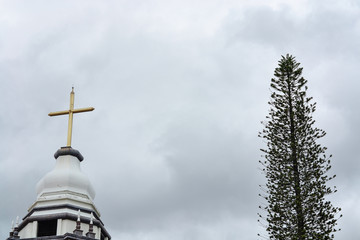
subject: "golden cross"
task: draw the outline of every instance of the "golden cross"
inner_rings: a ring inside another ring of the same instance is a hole
[[[52,116],[64,115],[68,114],[69,115],[68,126],[67,145],[67,147],[71,147],[72,130],[73,120],[73,115],[74,113],[78,113],[92,111],[95,109],[92,107],[84,108],[74,109],[74,87],[72,87],[72,90],[70,94],[70,109],[68,110],[61,111],[55,112],[51,112],[47,115]]]

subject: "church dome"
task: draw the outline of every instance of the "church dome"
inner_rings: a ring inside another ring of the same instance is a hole
[[[80,161],[84,160],[81,155],[77,150],[70,148],[63,148],[58,150],[55,154],[56,162],[55,168],[44,176],[38,183],[36,189],[38,198],[44,195],[49,194],[56,194],[65,191],[71,192],[77,194],[82,194],[93,200],[95,196],[95,192],[87,176],[81,171],[80,166]]]

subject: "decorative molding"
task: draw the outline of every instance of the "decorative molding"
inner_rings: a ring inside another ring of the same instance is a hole
[[[53,240],[57,239],[68,240],[77,240],[81,239],[86,240],[93,240],[95,239],[85,236],[81,236],[71,233],[67,233],[63,235],[53,236],[48,236],[32,238],[26,238],[26,240],[40,240],[38,239],[45,240]],[[9,237],[8,239],[10,239]]]
[[[84,158],[79,151],[70,147],[61,147],[61,148],[57,150],[57,151],[54,155],[55,159],[56,159],[60,156],[69,155],[76,157],[77,157],[80,162],[83,161]]]
[[[31,210],[23,219],[24,220],[29,217],[35,212],[40,211],[54,210],[59,209],[64,209],[64,208],[73,210],[78,211],[80,208],[80,211],[86,213],[91,214],[92,212],[95,218],[95,219],[101,222],[102,225],[103,223],[100,219],[100,218],[96,212],[87,208],[77,206],[69,204],[61,204],[57,205],[48,206],[40,207],[36,207]]]
[[[76,222],[78,218],[79,217],[75,214],[65,213],[60,213],[56,214],[52,214],[41,216],[32,216],[25,218],[23,222],[19,225],[19,231],[23,229],[28,223],[36,221],[46,221],[56,219],[64,219],[71,220]],[[92,224],[100,228],[101,228],[101,232],[107,237],[110,239],[112,238],[105,228],[102,222],[97,219],[94,219]],[[86,217],[81,216],[80,218],[80,222],[88,224],[90,224],[91,219]],[[51,239],[55,239],[53,235]],[[41,237],[41,239],[47,239],[42,237]],[[75,236],[79,237],[80,236],[74,235]],[[89,238],[85,238],[83,239],[87,239]],[[38,238],[33,238],[36,239]]]

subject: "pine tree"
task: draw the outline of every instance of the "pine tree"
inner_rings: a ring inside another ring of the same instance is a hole
[[[260,208],[266,211],[266,217],[258,215],[266,221],[266,229],[270,239],[283,240],[325,240],[334,238],[333,232],[337,231],[336,227],[338,218],[337,214],[341,209],[332,205],[330,201],[325,200],[325,196],[336,191],[336,187],[330,188],[325,184],[336,176],[328,176],[328,172],[331,168],[330,161],[331,156],[325,154],[326,149],[316,141],[327,134],[322,130],[313,126],[315,122],[312,116],[316,108],[316,103],[312,103],[312,97],[306,97],[307,81],[302,76],[302,69],[293,56],[287,55],[282,57],[271,81],[271,97],[269,115],[264,123],[264,130],[258,134],[267,142],[267,148],[261,150],[264,154],[264,160],[260,161],[264,173],[268,183],[262,187],[264,193],[260,194],[267,202]]]

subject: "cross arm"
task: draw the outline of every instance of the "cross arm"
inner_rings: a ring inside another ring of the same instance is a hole
[[[72,110],[73,113],[77,113],[84,112],[92,111],[96,108],[90,107],[86,107],[88,108],[81,108]]]
[[[68,110],[53,112],[51,112],[47,115],[51,116],[66,115],[70,113],[70,111],[73,113],[77,113],[84,112],[93,111],[94,109],[93,107],[89,107],[87,108],[81,108],[72,110]]]
[[[65,110],[63,111],[51,112],[47,115],[49,116],[53,116],[64,115],[69,114],[69,110]]]

